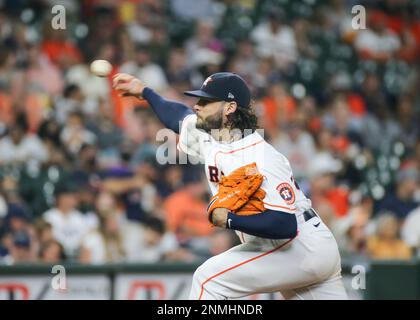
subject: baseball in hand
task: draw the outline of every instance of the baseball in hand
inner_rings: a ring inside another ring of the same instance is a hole
[[[91,63],[90,68],[91,72],[97,76],[101,77],[105,77],[109,75],[111,73],[112,69],[112,65],[106,60],[95,60]]]

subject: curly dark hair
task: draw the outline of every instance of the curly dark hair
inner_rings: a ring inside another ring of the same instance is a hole
[[[243,133],[245,129],[251,129],[252,133],[253,132],[258,129],[258,119],[252,106],[247,107],[249,108],[240,107],[238,106],[235,112],[227,116],[228,121],[227,125],[232,129],[239,129]]]

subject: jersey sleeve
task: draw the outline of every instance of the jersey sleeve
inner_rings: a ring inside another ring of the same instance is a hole
[[[210,139],[210,135],[201,130],[196,128],[197,117],[194,113],[186,117],[183,121],[181,129],[180,134],[178,145],[178,149],[189,155],[195,157],[204,163],[205,157],[204,151],[205,151],[204,145],[205,141]]]

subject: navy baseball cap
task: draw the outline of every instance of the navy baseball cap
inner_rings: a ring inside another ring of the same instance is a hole
[[[15,246],[23,248],[29,248],[31,244],[31,240],[30,237],[27,232],[23,231],[19,231],[14,234],[13,235],[13,242]]]
[[[22,219],[20,220],[30,221],[32,217],[30,212],[22,205],[13,203],[10,203],[8,206],[8,211],[7,215],[8,219],[15,218]]]
[[[185,95],[207,99],[213,101],[234,101],[241,107],[245,108],[249,107],[251,98],[250,90],[245,81],[237,74],[229,72],[222,72],[213,74],[206,79],[200,89],[201,90],[188,91],[184,92]]]

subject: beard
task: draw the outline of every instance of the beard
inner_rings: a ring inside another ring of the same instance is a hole
[[[211,130],[215,130],[215,129],[219,130],[222,128],[223,122],[223,109],[217,113],[213,115],[209,116],[205,119],[203,119],[199,117],[197,119],[196,128],[204,131],[209,134],[211,133]]]

